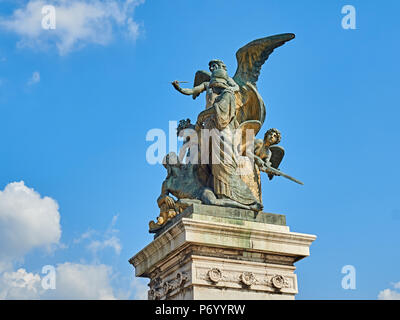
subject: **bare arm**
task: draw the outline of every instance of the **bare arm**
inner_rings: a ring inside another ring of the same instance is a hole
[[[182,88],[179,86],[179,82],[175,80],[175,81],[172,82],[172,84],[176,90],[185,95],[193,95],[194,98],[198,96],[201,93],[206,90],[206,88],[207,82],[203,82],[203,83],[191,89],[187,88]]]
[[[266,157],[262,157],[262,158],[256,155],[254,155],[254,159],[256,164],[257,164],[261,171],[263,171],[269,174],[274,174],[268,169],[271,168],[271,164],[269,160],[270,160],[271,154],[270,154]]]
[[[254,160],[258,167],[262,168],[265,164],[264,162],[259,156],[255,155],[254,156]]]

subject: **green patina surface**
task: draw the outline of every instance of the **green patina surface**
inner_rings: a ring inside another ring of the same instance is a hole
[[[261,212],[257,213],[253,211],[241,209],[223,207],[197,204],[191,204],[188,208],[171,220],[155,234],[154,238],[156,238],[166,230],[183,218],[188,218],[198,220],[232,224],[232,225],[249,226],[255,223],[272,224],[286,226],[286,219],[285,215]],[[240,247],[249,247],[251,243],[250,242],[251,232],[248,232],[248,240],[241,240],[247,243],[240,243]],[[211,240],[216,236],[208,235],[209,239],[204,240]]]

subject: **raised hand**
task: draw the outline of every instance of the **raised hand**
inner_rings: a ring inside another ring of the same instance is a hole
[[[179,81],[175,80],[172,82],[171,83],[176,90],[181,91],[181,88],[179,84]]]

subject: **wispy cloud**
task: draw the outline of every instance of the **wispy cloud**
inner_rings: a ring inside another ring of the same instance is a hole
[[[90,243],[87,247],[89,250],[93,252],[93,254],[97,254],[97,252],[106,248],[113,248],[116,254],[120,254],[122,248],[120,242],[119,238],[113,236],[111,237],[106,239],[102,241],[95,240]]]
[[[36,84],[40,82],[40,73],[37,71],[33,72],[33,73],[31,77],[28,81],[28,85],[32,85]]]
[[[132,40],[136,40],[140,32],[139,24],[133,18],[134,9],[145,0],[107,0],[103,1],[97,0],[55,0],[51,2],[55,9],[56,25],[56,29],[46,29],[42,27],[42,20],[44,16],[42,13],[42,8],[49,3],[43,0],[29,0],[26,5],[15,10],[10,16],[0,17],[0,27],[21,36],[17,47],[29,47],[41,50],[45,50],[55,46],[60,55],[66,55],[72,51],[83,47],[89,44],[108,45],[117,33],[123,34]]]
[[[76,244],[80,243],[84,241],[88,242],[86,247],[93,255],[97,260],[97,254],[101,251],[105,249],[109,248],[113,249],[116,254],[119,255],[122,249],[122,244],[121,246],[120,240],[117,236],[119,230],[115,228],[116,223],[119,215],[114,215],[112,220],[106,231],[102,232],[90,229],[82,234],[82,235],[72,241]]]
[[[90,238],[97,232],[94,230],[89,229],[89,230],[85,232],[79,237],[73,240],[73,243],[76,244],[80,243],[85,240]]]

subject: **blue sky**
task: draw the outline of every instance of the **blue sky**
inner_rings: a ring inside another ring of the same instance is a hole
[[[128,263],[128,259],[152,240],[147,223],[156,218],[158,209],[156,202],[166,173],[162,165],[148,165],[145,155],[150,143],[144,139],[149,129],[158,128],[168,131],[168,122],[188,118],[194,119],[204,107],[204,96],[196,100],[178,94],[169,83],[175,79],[192,83],[195,71],[207,68],[209,60],[216,58],[224,60],[232,77],[236,69],[235,51],[249,41],[274,34],[292,32],[296,38],[274,52],[263,67],[258,83],[258,88],[267,105],[267,117],[261,132],[271,127],[280,128],[286,153],[281,169],[306,183],[302,187],[284,179],[263,180],[264,211],[285,214],[291,231],[314,234],[318,237],[311,247],[311,256],[296,264],[300,292],[296,299],[368,299],[400,297],[400,253],[399,249],[400,209],[398,190],[400,153],[398,149],[399,129],[399,45],[397,39],[400,5],[397,1],[237,1],[91,1],[87,0],[55,1],[4,1],[0,2],[0,191],[0,229],[11,226],[22,232],[17,220],[7,220],[7,208],[28,212],[31,199],[52,219],[59,215],[61,221],[52,226],[54,232],[39,242],[29,244],[30,238],[12,243],[20,254],[0,254],[0,275],[0,297],[17,297],[26,294],[24,290],[7,292],[12,285],[3,275],[21,276],[35,284],[43,265],[54,265],[65,278],[73,271],[85,278],[85,272],[98,272],[106,297],[131,298],[143,297],[145,281],[133,279],[134,270]],[[51,4],[60,9],[60,20],[56,30],[43,30],[40,26],[41,13],[36,11],[44,4]],[[356,29],[343,29],[341,8],[348,3],[356,8]],[[344,290],[341,284],[345,264],[356,268],[356,290]],[[59,297],[78,294],[80,290],[67,283]],[[13,201],[21,201],[21,196],[27,205],[20,210],[12,205]],[[47,202],[43,203],[44,196],[59,204],[58,209]],[[0,247],[5,252],[11,252],[4,240]],[[102,298],[89,291],[85,297]]]

